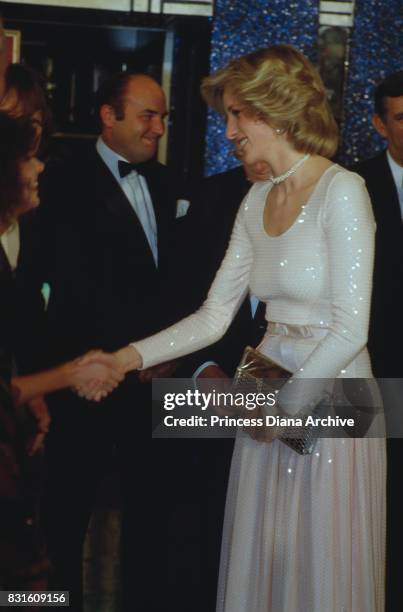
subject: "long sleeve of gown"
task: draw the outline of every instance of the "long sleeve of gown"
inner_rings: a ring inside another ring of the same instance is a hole
[[[351,173],[340,173],[334,177],[327,192],[326,202],[322,209],[322,226],[329,259],[331,319],[328,333],[319,343],[291,379],[298,384],[285,385],[280,395],[280,401],[287,412],[296,414],[303,406],[317,403],[323,389],[323,383],[318,379],[326,379],[330,380],[343,375],[345,369],[366,345],[367,340],[371,300],[375,225],[371,204],[364,182],[359,176]]]
[[[329,259],[330,281],[331,321],[329,332],[318,345],[295,376],[302,378],[331,378],[339,376],[341,372],[357,355],[365,346],[367,341],[371,300],[374,253],[374,244],[375,224],[370,200],[363,180],[355,174],[343,173],[335,176],[328,190],[326,202],[323,211],[323,226]]]
[[[150,337],[132,344],[142,356],[143,368],[174,359],[203,348],[217,341],[223,336],[241,304],[247,292],[249,283],[249,275],[253,257],[251,244],[245,224],[243,203],[237,216],[229,245],[223,261],[209,292],[207,299],[198,311],[166,329]],[[208,236],[206,236],[206,248],[208,248]],[[197,283],[197,278],[193,278],[193,282]],[[193,290],[189,285],[189,291]]]

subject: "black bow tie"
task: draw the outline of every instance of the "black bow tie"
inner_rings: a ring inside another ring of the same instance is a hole
[[[129,174],[133,170],[142,176],[147,177],[149,171],[151,172],[153,161],[151,160],[137,163],[137,164],[127,162],[122,160],[118,160],[118,166],[120,177],[123,178]]]
[[[138,169],[138,165],[121,160],[118,161],[118,166],[120,177],[123,178],[129,174],[133,170],[137,171]]]

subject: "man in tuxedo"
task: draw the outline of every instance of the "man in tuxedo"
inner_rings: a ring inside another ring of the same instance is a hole
[[[403,377],[403,362],[400,356],[402,346],[399,340],[403,339],[403,328],[395,323],[400,320],[403,304],[403,279],[401,274],[397,273],[403,263],[403,184],[403,70],[391,75],[378,85],[375,94],[375,114],[373,118],[373,124],[378,133],[387,140],[387,149],[370,159],[357,164],[353,169],[364,178],[372,201],[377,226],[376,239],[376,250],[373,299],[370,330],[369,346],[374,373],[378,377]]]
[[[387,149],[371,159],[358,163],[354,168],[365,180],[370,195],[377,224],[373,292],[369,338],[369,347],[374,374],[380,378],[403,378],[403,361],[401,355],[403,343],[403,327],[401,323],[403,308],[403,94],[403,70],[390,75],[379,84],[375,92],[375,112],[373,124],[378,133],[387,141]],[[387,611],[403,610],[403,587],[399,570],[403,532],[402,524],[403,506],[400,495],[403,454],[403,440],[391,437],[387,441],[388,464],[387,497],[388,514],[387,545]],[[389,381],[382,386],[387,393],[385,406],[389,436],[396,435],[396,426],[402,431],[401,418],[401,386],[395,381]]]
[[[161,291],[168,269],[174,226],[175,202],[166,169],[153,160],[165,128],[166,104],[164,94],[158,83],[149,76],[124,73],[115,76],[101,86],[97,96],[97,104],[101,133],[93,149],[59,168],[55,167],[49,171],[44,184],[41,214],[42,251],[38,258],[43,280],[50,284],[50,297],[47,312],[46,364],[57,363],[95,348],[113,350],[135,339],[154,333],[169,324],[168,299]],[[158,543],[153,540],[150,517],[159,510],[150,495],[153,465],[142,454],[144,441],[148,440],[151,402],[150,388],[135,374],[127,376],[122,385],[98,405],[80,398],[68,391],[56,394],[49,399],[53,419],[46,446],[48,471],[45,520],[53,572],[51,588],[70,591],[70,608],[76,612],[82,610],[82,559],[83,545],[98,486],[112,458],[116,456],[121,476],[122,516],[122,610],[132,609],[133,595],[137,598],[146,575],[135,578],[134,557],[147,569],[149,555],[158,552]]]

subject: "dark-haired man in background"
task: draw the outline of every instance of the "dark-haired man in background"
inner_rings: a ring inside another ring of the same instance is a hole
[[[158,83],[148,76],[124,73],[111,78],[98,92],[98,110],[102,130],[94,149],[87,155],[50,172],[45,183],[41,216],[43,240],[42,279],[50,284],[50,298],[47,312],[48,326],[48,364],[60,362],[94,348],[113,350],[130,341],[157,331],[168,323],[167,300],[161,289],[166,272],[174,226],[175,203],[165,168],[154,161],[167,112],[164,93]],[[143,577],[137,582],[135,596],[129,589],[135,579],[134,558],[148,567],[148,558],[155,542],[150,534],[148,517],[161,509],[152,507],[149,457],[143,457],[144,441],[149,439],[150,405],[150,389],[135,375],[127,377],[120,387],[99,405],[81,399],[70,392],[59,393],[49,400],[53,419],[47,442],[48,477],[46,503],[46,522],[50,555],[54,570],[52,588],[70,591],[70,607],[76,612],[82,609],[82,556],[84,539],[94,504],[97,487],[116,451],[121,475],[122,505],[122,530],[123,610],[131,609],[130,601],[137,596]]]
[[[373,124],[378,133],[387,141],[387,149],[371,159],[359,163],[353,169],[365,179],[373,206],[377,226],[371,319],[368,344],[374,373],[377,378],[403,378],[402,348],[403,344],[403,326],[401,322],[403,307],[403,70],[390,75],[379,84],[375,92],[375,110]],[[387,612],[393,612],[403,609],[403,586],[400,569],[401,543],[403,539],[403,506],[401,500],[401,479],[403,456],[403,439],[390,437],[387,442],[388,463],[387,530]],[[401,388],[394,382],[383,386],[388,395],[385,406],[390,436],[396,435],[396,427],[403,428],[396,418],[401,421]]]
[[[374,289],[369,344],[373,369],[376,377],[401,377],[403,373],[403,362],[400,356],[402,345],[396,336],[403,340],[403,329],[400,325],[396,330],[396,321],[400,320],[403,307],[403,275],[397,272],[403,269],[403,93],[403,70],[389,76],[377,86],[375,93],[375,113],[373,119],[373,124],[378,133],[387,141],[387,148],[375,157],[358,163],[354,168],[365,180],[372,202],[377,226],[376,239],[376,255],[374,275]]]

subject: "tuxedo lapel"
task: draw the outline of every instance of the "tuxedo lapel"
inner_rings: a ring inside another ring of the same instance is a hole
[[[140,221],[136,213],[127,198],[125,194],[106,165],[96,152],[95,165],[95,173],[96,197],[97,205],[103,207],[105,214],[100,217],[105,225],[104,230],[107,232],[113,230],[113,228],[129,235],[130,240],[136,241],[137,245],[142,244],[145,252],[149,253],[150,259],[155,267],[154,260],[150,246]],[[102,230],[102,226],[97,228]]]
[[[403,229],[402,219],[398,195],[392,173],[387,159],[386,152],[381,153],[374,161],[369,173],[365,177],[373,205],[376,220],[378,226],[387,226],[389,231],[401,233]]]
[[[129,222],[135,222],[142,229],[141,225],[134,210],[120,186],[106,165],[96,152],[95,165],[95,186],[97,199],[111,215]]]
[[[170,203],[168,203],[166,193],[164,193],[164,179],[161,173],[159,172],[160,168],[158,164],[150,162],[150,163],[144,165],[144,168],[141,173],[144,177],[146,181],[153,205],[156,219],[158,243],[159,244],[166,228],[166,223],[169,218],[173,217],[173,212],[170,208]]]
[[[175,200],[169,195],[173,193],[172,187],[169,181],[167,172],[165,167],[158,163],[153,161],[145,163],[141,170],[141,175],[145,178],[153,205],[156,220],[157,232],[158,256],[159,262],[166,265],[170,265],[170,254],[173,248],[175,221]]]

